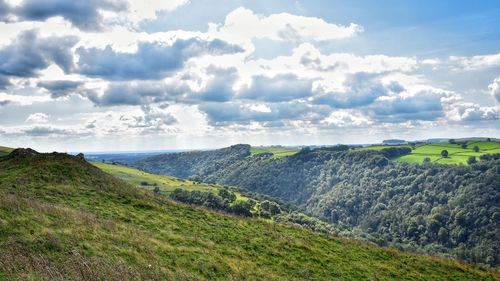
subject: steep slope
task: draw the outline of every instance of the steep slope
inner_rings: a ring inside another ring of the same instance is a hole
[[[194,151],[159,155],[147,158],[134,163],[135,166],[147,171],[157,174],[168,175],[183,178],[187,178],[194,174],[204,173],[203,174],[215,172],[220,167],[229,163],[234,163],[250,155],[250,145],[239,144],[226,148],[208,151]]]
[[[31,151],[16,151],[10,156],[0,158],[0,280],[208,280],[329,280],[333,279],[352,280],[500,280],[498,272],[443,259],[401,253],[343,239],[329,237],[299,228],[272,223],[258,219],[243,219],[174,203],[164,198],[135,188],[101,171],[80,158],[63,154],[41,154]]]
[[[218,161],[215,166],[208,162],[206,168],[197,168],[196,173],[189,175],[193,179],[206,182],[239,186],[248,190],[276,197],[303,207],[308,213],[338,225],[346,229],[345,235],[357,235],[361,230],[363,237],[379,244],[430,253],[441,253],[474,262],[487,263],[494,266],[500,265],[500,210],[498,204],[500,200],[500,155],[484,155],[478,163],[470,166],[425,164],[416,165],[387,160],[387,151],[333,151],[322,149],[312,151],[305,149],[296,154],[278,159],[273,159],[266,155],[241,158],[230,162]],[[164,155],[161,162],[173,165],[178,158],[172,159],[173,155]],[[196,155],[192,154],[189,161],[196,162]]]

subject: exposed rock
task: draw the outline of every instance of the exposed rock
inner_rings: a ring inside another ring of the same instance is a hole
[[[9,157],[15,158],[22,157],[27,157],[36,155],[40,154],[38,152],[30,148],[16,148],[18,149],[14,149],[9,155]]]
[[[84,154],[82,153],[78,153],[76,156],[77,158],[81,160],[85,160]]]

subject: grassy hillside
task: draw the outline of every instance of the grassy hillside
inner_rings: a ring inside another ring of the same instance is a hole
[[[121,165],[98,162],[92,162],[92,164],[105,172],[121,179],[134,186],[152,191],[155,187],[159,188],[161,194],[168,195],[178,188],[190,191],[196,190],[201,191],[208,191],[216,193],[223,187],[219,185],[199,183],[184,179],[167,176],[157,175],[138,170],[134,168]],[[238,199],[245,200],[246,198],[236,191],[235,193]]]
[[[442,164],[463,164],[467,165],[467,161],[470,156],[474,156],[478,159],[481,155],[488,154],[500,153],[500,142],[490,141],[492,142],[482,141],[466,141],[467,148],[462,148],[461,143],[451,144],[447,142],[441,142],[417,146],[410,154],[399,157],[395,160],[411,163],[422,164],[425,158],[430,158],[432,162]],[[391,147],[410,147],[408,146],[400,146],[379,145],[375,146],[372,146],[359,149],[360,150],[372,150],[379,151]],[[449,154],[446,158],[441,156],[441,151],[447,150]],[[475,146],[479,148],[478,152],[473,151]]]
[[[3,156],[9,154],[13,149],[8,147],[0,146],[0,156]]]
[[[299,150],[298,148],[279,146],[259,146],[255,147],[251,147],[250,150],[251,155],[257,155],[266,153],[270,153],[273,154],[272,158],[279,158],[296,154]]]
[[[160,196],[136,188],[75,157],[60,153],[0,158],[0,280],[168,280],[336,280],[500,280],[499,272],[442,259],[402,253],[348,240],[329,237],[302,229],[273,223],[258,219],[243,219],[174,203]]]
[[[155,186],[158,186],[162,194],[166,194],[167,195],[174,191],[176,188],[180,188],[188,190],[194,190],[207,191],[218,190],[221,186],[198,183],[189,180],[166,176],[156,175],[141,171],[137,169],[125,166],[99,162],[92,162],[93,165],[104,171],[125,181],[134,186],[140,187],[149,190],[153,190]]]

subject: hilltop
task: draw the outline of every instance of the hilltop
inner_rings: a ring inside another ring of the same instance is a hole
[[[138,279],[161,280],[169,279],[184,280],[279,280],[330,279],[357,280],[361,279],[406,280],[500,280],[498,272],[449,260],[402,253],[394,250],[384,249],[359,242],[327,236],[296,227],[283,225],[260,219],[240,218],[172,202],[164,197],[134,187],[102,171],[79,157],[56,153],[46,154],[17,153],[0,159],[0,261],[0,279],[70,280],[127,280]]]

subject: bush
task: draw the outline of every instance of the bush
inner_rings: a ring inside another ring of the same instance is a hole
[[[476,157],[474,156],[470,156],[467,161],[468,164],[472,164],[477,163]]]

